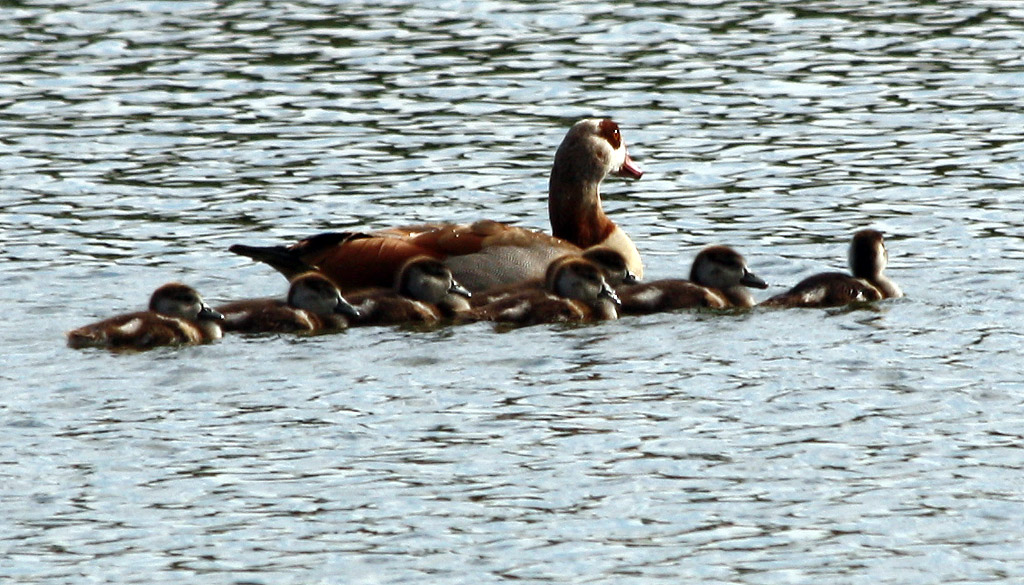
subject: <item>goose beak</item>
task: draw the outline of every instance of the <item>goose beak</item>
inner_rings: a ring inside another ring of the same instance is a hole
[[[742,285],[755,288],[762,289],[768,288],[768,284],[763,280],[747,270],[745,270],[740,282]]]
[[[341,296],[338,296],[338,301],[334,309],[334,313],[349,316],[355,318],[359,318],[361,315],[360,311]]]
[[[614,290],[609,286],[605,283],[603,284],[600,292],[598,296],[606,298],[613,302],[616,306],[621,306],[621,302],[618,296]]]
[[[225,319],[224,315],[210,307],[204,303],[196,317],[197,320],[211,320],[220,321]]]
[[[472,293],[456,281],[452,280],[451,284],[448,290],[448,294],[453,294],[461,296],[468,298],[472,297]]]
[[[637,179],[641,178],[643,174],[643,170],[632,160],[627,152],[622,167],[615,174],[622,177]]]

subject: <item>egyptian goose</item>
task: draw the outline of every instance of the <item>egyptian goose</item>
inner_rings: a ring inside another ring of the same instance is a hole
[[[351,325],[393,325],[405,323],[434,323],[444,318],[452,317],[469,309],[468,299],[472,294],[455,280],[447,266],[437,259],[422,256],[408,260],[400,270],[393,289],[366,289],[348,295],[349,300],[360,314],[351,320]]]
[[[554,261],[547,272],[545,289],[527,288],[516,294],[510,294],[488,304],[474,308],[460,315],[460,321],[495,321],[523,326],[544,323],[567,322],[584,322],[616,319],[619,300],[614,290],[607,283],[602,269],[594,263],[579,257],[569,257]]]
[[[637,179],[644,174],[628,154],[617,124],[613,120],[585,119],[573,125],[557,150],[550,177],[548,204],[552,235],[487,220],[468,224],[433,224],[391,228],[372,233],[346,232],[322,233],[287,246],[258,247],[242,245],[231,246],[230,251],[267,263],[288,276],[314,269],[328,275],[344,292],[372,286],[389,286],[398,270],[409,258],[422,255],[443,259],[463,285],[474,292],[543,276],[547,266],[556,258],[598,245],[611,248],[623,255],[630,271],[638,278],[643,277],[643,266],[637,249],[626,233],[607,217],[602,208],[599,187],[604,178],[610,174]]]
[[[882,232],[871,229],[863,229],[854,234],[848,252],[848,260],[853,276],[838,272],[826,272],[807,277],[785,293],[774,296],[761,303],[763,307],[829,307],[840,306],[856,302],[867,302],[902,297],[903,293],[898,286],[883,274],[888,258]]]
[[[696,256],[691,267],[690,280],[668,279],[622,286],[616,289],[621,301],[620,312],[624,314],[645,314],[685,308],[727,308],[731,307],[748,308],[754,305],[754,299],[745,287],[766,288],[767,284],[748,269],[745,259],[732,248],[725,246],[712,246],[704,249]]]
[[[221,338],[222,332],[218,322],[223,320],[223,315],[207,306],[194,288],[178,283],[169,283],[157,288],[150,298],[149,310],[120,315],[72,330],[67,333],[67,344],[73,348],[97,347],[110,349],[141,350],[167,345],[203,343]]]
[[[348,327],[348,317],[358,317],[358,311],[343,297],[333,282],[319,273],[311,272],[300,275],[292,280],[286,299],[268,298],[241,300],[228,303],[215,308],[226,317],[221,327],[226,331],[249,333],[282,333],[299,332],[316,333],[342,329]]]

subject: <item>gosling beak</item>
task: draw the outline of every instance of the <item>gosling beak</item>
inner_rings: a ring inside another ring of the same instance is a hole
[[[214,320],[218,321],[226,319],[224,315],[203,303],[196,317],[197,320]]]
[[[623,278],[622,281],[623,284],[636,284],[639,280],[636,275],[627,269]]]
[[[747,270],[744,270],[744,273],[739,283],[745,286],[761,289],[765,289],[768,288],[768,284],[763,280]]]
[[[349,316],[354,318],[358,318],[362,315],[359,310],[345,299],[339,295],[337,299],[337,303],[334,309],[334,313]]]
[[[616,306],[621,306],[621,302],[618,296],[614,290],[606,283],[603,284],[598,296],[606,298],[613,302]]]
[[[453,279],[449,288],[447,292],[450,294],[460,295],[468,298],[472,297],[472,293],[467,289]]]

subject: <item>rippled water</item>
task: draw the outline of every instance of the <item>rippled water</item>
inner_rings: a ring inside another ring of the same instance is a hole
[[[0,576],[5,583],[827,583],[1020,583],[1024,575],[1022,342],[1024,10],[1009,2],[486,2],[267,2],[53,2],[8,2],[0,18],[0,269],[2,273]],[[433,330],[361,329],[324,337],[231,337],[216,345],[119,355],[65,348],[64,330],[142,305],[154,287],[174,278],[194,284],[212,301],[279,293],[286,283],[272,270],[226,252],[230,243],[278,243],[332,228],[489,217],[546,229],[545,184],[554,149],[572,120],[591,115],[614,116],[646,174],[639,182],[608,181],[605,208],[640,246],[651,278],[685,274],[695,251],[711,243],[731,243],[777,293],[809,273],[842,267],[849,235],[869,225],[887,232],[891,273],[908,297],[860,310],[753,311],[743,315],[664,314],[584,327],[535,327],[497,334],[486,324]]]

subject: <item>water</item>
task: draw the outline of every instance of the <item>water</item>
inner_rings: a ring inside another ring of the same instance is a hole
[[[413,2],[52,2],[7,4],[0,19],[0,250],[2,278],[0,577],[4,583],[849,583],[1019,583],[1024,576],[1022,456],[1022,160],[1024,11],[1009,2],[456,2],[439,9]],[[537,327],[498,333],[486,324],[431,330],[365,328],[322,337],[231,337],[215,345],[124,355],[67,349],[64,330],[142,305],[155,286],[173,279],[192,283],[212,302],[283,292],[285,281],[272,270],[226,252],[230,243],[280,243],[327,229],[490,217],[546,230],[545,185],[554,149],[572,120],[591,115],[613,116],[646,176],[639,182],[608,180],[604,207],[639,245],[651,278],[684,274],[700,247],[725,242],[742,251],[773,294],[811,273],[842,267],[851,232],[870,225],[887,232],[891,275],[908,296],[869,309],[764,311],[736,315],[664,314],[584,327]]]

